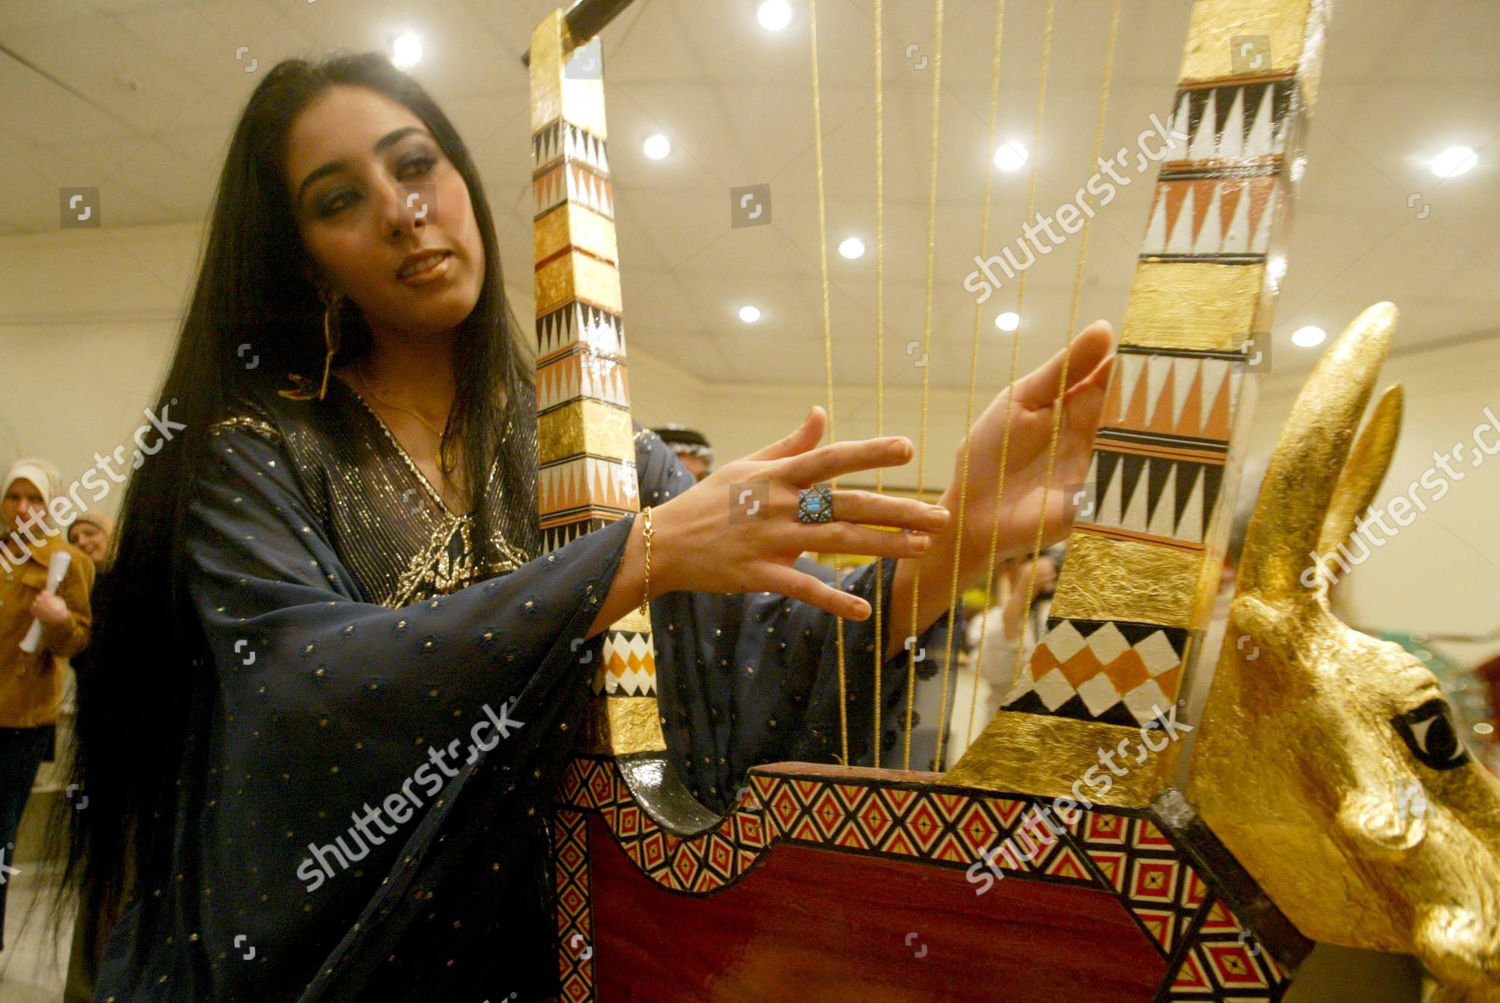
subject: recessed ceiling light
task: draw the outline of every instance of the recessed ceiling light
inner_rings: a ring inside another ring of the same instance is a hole
[[[996,317],[995,322],[996,327],[1003,331],[1013,331],[1017,330],[1020,324],[1020,317],[1018,313],[1009,311],[1000,314]]]
[[[792,17],[792,11],[790,5],[784,0],[765,0],[760,5],[757,11],[757,18],[762,27],[771,31],[778,31],[783,29],[789,24]]]
[[[1028,160],[1028,151],[1024,144],[1014,141],[1009,141],[999,147],[994,154],[994,165],[1002,171],[1012,172],[1020,169]]]
[[[738,315],[741,320],[746,323],[754,323],[760,319],[761,315],[761,311],[756,307],[752,305],[745,305],[740,308]]]
[[[391,52],[391,62],[399,69],[406,70],[415,65],[420,61],[423,52],[421,42],[418,36],[411,32],[403,32],[392,41]]]
[[[840,254],[847,259],[857,259],[865,253],[866,247],[863,241],[857,237],[851,236],[842,241],[838,248]]]
[[[1488,736],[1494,733],[1494,726],[1488,722],[1478,722],[1473,725],[1473,731],[1477,734],[1483,736]]]
[[[1309,325],[1297,329],[1292,335],[1292,340],[1295,345],[1307,348],[1314,347],[1322,343],[1327,337],[1325,330],[1316,326]]]
[[[666,136],[658,133],[650,136],[644,141],[643,152],[649,159],[656,160],[663,159],[671,153],[671,142]]]
[[[1431,161],[1430,167],[1434,175],[1443,178],[1459,176],[1473,169],[1477,162],[1477,154],[1473,149],[1463,146],[1454,146],[1444,150]]]

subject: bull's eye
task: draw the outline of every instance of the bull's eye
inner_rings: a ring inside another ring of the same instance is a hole
[[[1394,717],[1392,723],[1415,757],[1429,767],[1438,770],[1453,769],[1469,762],[1469,755],[1459,739],[1451,718],[1447,702],[1440,698],[1434,698],[1411,710]]]

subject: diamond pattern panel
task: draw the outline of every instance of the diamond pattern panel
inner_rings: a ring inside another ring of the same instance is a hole
[[[592,953],[583,949],[592,942],[592,923],[589,886],[587,817],[583,812],[562,810],[555,813],[553,831],[557,901],[556,921],[560,948],[558,960],[564,999],[572,1001],[593,999],[594,975]]]
[[[1281,998],[1291,981],[1288,974],[1243,925],[1225,903],[1210,895],[1201,908],[1201,919],[1195,937],[1183,953],[1180,966],[1173,976],[1167,999],[1174,1001],[1212,1001],[1228,1003],[1273,1003]]]
[[[1175,704],[1181,679],[1183,654],[1190,633],[1184,629],[1120,621],[1049,618],[1048,628],[1004,702],[1005,710],[1043,713],[1135,727],[1152,720]]]
[[[1070,828],[1083,852],[1166,958],[1171,956],[1186,929],[1199,912],[1202,895],[1190,882],[1199,880],[1174,847],[1149,820],[1095,812],[1085,812]]]

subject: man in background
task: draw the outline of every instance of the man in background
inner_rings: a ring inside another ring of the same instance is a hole
[[[700,432],[675,423],[671,423],[653,430],[674,452],[682,464],[697,481],[702,481],[710,472],[714,457],[714,452],[705,436]]]
[[[6,885],[12,872],[17,830],[40,763],[51,756],[64,679],[59,660],[75,656],[87,646],[91,621],[89,595],[95,571],[88,557],[62,539],[61,532],[49,522],[48,503],[61,493],[61,479],[55,467],[43,460],[28,458],[13,463],[0,485],[0,616],[0,950],[3,946],[3,926]],[[71,554],[69,569],[55,592],[46,589],[50,560],[59,551]],[[35,621],[41,624],[41,644],[30,654],[19,647]]]

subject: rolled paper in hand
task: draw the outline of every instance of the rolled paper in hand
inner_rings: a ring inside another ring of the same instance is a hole
[[[71,555],[64,551],[53,554],[50,560],[47,580],[46,591],[56,592],[66,574],[71,562]],[[39,649],[43,627],[39,620],[35,620],[20,644],[20,649],[27,654],[34,653]]]

